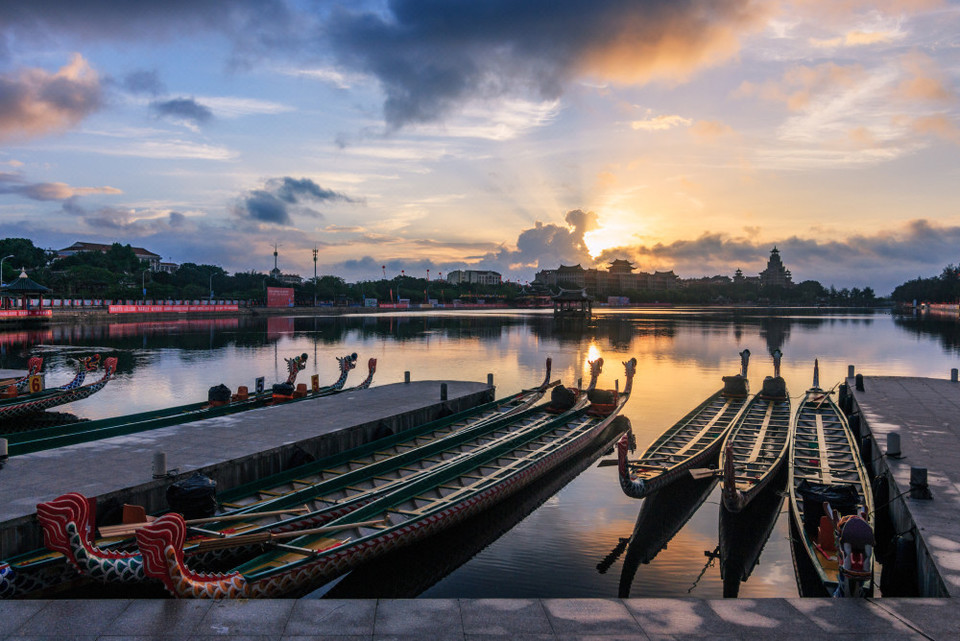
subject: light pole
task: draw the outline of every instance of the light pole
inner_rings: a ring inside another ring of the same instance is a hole
[[[212,281],[214,274],[215,273],[211,273],[209,279],[209,293],[210,291],[209,297],[211,301],[212,302],[214,295],[212,288]]]
[[[150,270],[143,270],[142,275],[142,294],[144,302],[146,301],[145,274]]]
[[[317,268],[318,248],[315,246],[312,251],[314,266],[314,278],[313,282],[314,288],[314,307],[318,306],[317,305]]]
[[[2,258],[0,258],[0,286],[3,286],[2,273],[2,265],[5,260],[14,257],[14,255],[9,255]]]

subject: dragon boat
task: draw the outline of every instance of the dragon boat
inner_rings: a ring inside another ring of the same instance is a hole
[[[634,460],[628,460],[627,454],[630,444],[626,434],[617,443],[619,481],[621,488],[627,496],[640,499],[658,491],[688,473],[690,469],[704,465],[715,458],[730,428],[740,415],[746,403],[749,391],[747,376],[750,352],[746,349],[741,352],[741,374],[723,377],[724,387],[712,395],[667,430]]]
[[[0,419],[7,420],[32,415],[57,406],[82,400],[101,390],[113,376],[116,370],[117,360],[114,356],[104,360],[104,375],[97,381],[83,385],[87,373],[98,369],[101,360],[100,355],[96,355],[80,359],[78,369],[74,379],[65,385],[25,394],[16,393],[0,399]]]
[[[761,493],[739,512],[732,512],[721,505],[719,512],[718,528],[719,538],[719,566],[724,598],[738,598],[741,584],[748,580],[759,561],[762,552],[775,526],[785,499],[783,491],[787,476],[787,471],[784,465],[777,473],[768,486],[768,491]]]
[[[537,416],[529,416],[523,421],[511,422],[514,415],[527,413],[556,382],[550,382],[551,359],[547,359],[546,374],[542,384],[514,395],[377,440],[360,447],[228,490],[218,496],[224,514],[208,519],[201,531],[208,536],[287,531],[321,524],[349,512],[394,488],[398,483],[504,437],[524,426],[536,425]],[[101,538],[95,541],[90,533],[94,530],[95,500],[72,493],[38,505],[38,518],[43,528],[47,548],[9,559],[6,582],[0,573],[0,597],[6,584],[9,595],[19,597],[43,591],[79,574],[103,581],[140,581],[144,578],[137,550],[129,550],[134,530],[146,523],[145,517],[124,525],[101,528]],[[215,561],[230,554],[241,556],[245,551],[242,547],[203,556],[199,562]],[[306,506],[309,513],[281,522],[280,514],[286,509],[291,516],[299,506]],[[591,387],[596,383],[601,363],[592,363]]]
[[[39,356],[33,356],[28,361],[27,374],[7,381],[3,381],[2,385],[4,390],[12,384],[15,388],[17,394],[25,393],[28,389],[31,377],[39,374],[42,368],[43,358]]]
[[[401,485],[396,490],[327,525],[340,530],[334,535],[308,532],[225,573],[206,574],[193,571],[184,562],[184,545],[187,527],[179,514],[166,514],[136,531],[146,575],[159,579],[172,594],[181,597],[208,598],[263,598],[301,593],[339,575],[358,564],[452,526],[520,490],[586,448],[616,416],[630,395],[637,361],[626,362],[627,380],[623,393],[612,391],[611,407],[589,413],[589,403],[578,402],[535,429],[526,430],[476,454]]]
[[[784,466],[789,445],[792,418],[790,401],[784,380],[780,375],[781,353],[779,349],[773,352],[774,376],[765,378],[762,390],[749,401],[728,434],[721,449],[720,464],[723,479],[721,496],[724,505],[730,512],[739,512],[773,480]]]
[[[815,360],[813,385],[806,393],[796,412],[789,456],[790,463],[787,487],[793,522],[799,537],[799,546],[804,551],[825,590],[834,596],[869,596],[873,589],[874,512],[872,490],[855,440],[844,415],[831,396],[832,391],[823,391],[819,385],[819,366]]]
[[[336,358],[339,368],[339,378],[332,384],[310,391],[302,384],[298,385],[299,391],[293,387],[298,372],[305,368],[307,354],[286,359],[289,374],[286,382],[277,385],[282,385],[280,399],[275,391],[266,391],[260,394],[247,394],[243,388],[231,398],[227,388],[222,388],[228,393],[226,401],[206,401],[122,416],[63,425],[25,429],[9,433],[8,439],[10,456],[14,456],[73,444],[150,430],[239,412],[279,402],[291,402],[369,388],[376,370],[377,360],[371,357],[368,362],[368,375],[360,384],[348,388],[344,386],[350,371],[356,367],[357,355],[351,354]],[[290,389],[295,389],[292,398],[285,393]]]

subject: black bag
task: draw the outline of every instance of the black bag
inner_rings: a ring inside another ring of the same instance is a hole
[[[803,499],[803,510],[804,530],[814,538],[817,534],[821,516],[824,516],[823,503],[828,502],[835,511],[842,515],[851,515],[856,514],[857,509],[861,502],[858,491],[854,486],[845,484],[827,485],[801,480],[796,489],[797,494]]]
[[[208,402],[230,402],[232,393],[228,387],[223,384],[219,384],[208,389]]]
[[[216,491],[216,482],[200,473],[196,473],[190,477],[172,484],[167,488],[166,497],[170,510],[182,514],[187,520],[214,516],[217,508]]]
[[[551,394],[551,399],[550,408],[554,410],[565,410],[570,408],[576,403],[576,394],[571,390],[562,386],[553,387]]]

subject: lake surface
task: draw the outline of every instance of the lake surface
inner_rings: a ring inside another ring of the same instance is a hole
[[[310,358],[298,381],[318,373],[321,386],[337,379],[336,357],[355,352],[361,357],[351,380],[363,379],[368,357],[379,359],[374,385],[401,382],[406,370],[414,380],[451,379],[484,381],[491,372],[500,398],[542,380],[545,357],[553,358],[554,376],[570,386],[589,373],[587,362],[601,356],[605,363],[599,386],[612,388],[615,378],[624,383],[623,361],[636,356],[638,369],[632,397],[624,410],[640,449],[721,386],[721,376],[739,372],[741,349],[752,352],[749,375],[754,392],[773,370],[769,354],[778,347],[783,353],[782,373],[794,401],[810,386],[814,359],[819,359],[822,388],[840,382],[850,364],[866,375],[949,376],[960,352],[960,324],[898,316],[882,311],[649,308],[598,311],[590,321],[556,321],[551,312],[444,312],[323,317],[251,317],[53,326],[36,330],[0,330],[0,368],[25,368],[29,355],[44,355],[48,386],[62,384],[72,377],[75,358],[95,352],[119,358],[117,378],[98,394],[62,409],[87,418],[98,418],[204,400],[210,386],[222,383],[233,389],[264,375],[268,385],[286,378],[285,359],[306,352]],[[577,461],[506,504],[468,522],[448,534],[354,571],[340,582],[315,594],[342,597],[719,597],[724,593],[718,562],[706,554],[718,549],[719,491],[715,485],[686,483],[656,501],[628,499],[619,489],[616,467],[602,464],[614,457],[608,450]],[[757,538],[774,524],[759,561],[739,590],[740,597],[797,596],[785,505],[773,499],[753,524],[741,525],[736,537]]]

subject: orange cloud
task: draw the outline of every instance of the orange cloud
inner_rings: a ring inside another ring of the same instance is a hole
[[[735,129],[724,123],[719,121],[708,121],[702,120],[696,122],[690,129],[690,133],[695,137],[703,141],[707,141],[712,142],[722,137],[736,135]]]
[[[99,77],[80,54],[75,54],[69,64],[52,74],[42,69],[27,69],[14,76],[0,76],[0,100],[4,107],[0,112],[0,140],[29,138],[67,129],[74,126],[101,105],[101,89]]]
[[[740,48],[740,37],[763,27],[771,13],[771,4],[759,2],[735,3],[721,3],[665,4],[660,15],[652,15],[648,12],[632,12],[621,17],[619,23],[610,25],[610,35],[587,50],[579,66],[584,73],[597,75],[619,83],[641,83],[657,80],[671,82],[682,82],[701,69],[717,66],[736,56]]]
[[[944,79],[935,61],[925,54],[918,52],[913,52],[902,56],[901,65],[910,76],[902,81],[895,90],[895,95],[901,99],[925,101],[943,101],[952,100],[955,96]]]
[[[937,114],[935,115],[920,117],[914,120],[912,124],[913,129],[918,133],[926,135],[933,135],[956,144],[960,144],[960,127],[947,116],[943,114]]]
[[[661,115],[655,117],[631,122],[631,128],[635,130],[652,131],[664,131],[679,126],[688,126],[693,122],[689,119],[676,115]]]
[[[784,103],[791,111],[800,111],[806,108],[815,96],[841,89],[848,89],[859,81],[864,75],[864,69],[858,64],[844,66],[829,62],[814,67],[806,66],[797,66],[788,70],[781,80],[766,82],[758,85],[750,82],[743,82],[734,95],[739,97],[756,95],[765,100]]]

